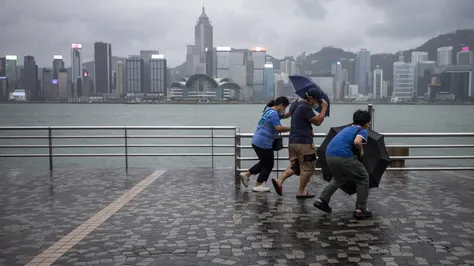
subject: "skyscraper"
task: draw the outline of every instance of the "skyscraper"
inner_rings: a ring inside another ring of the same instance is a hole
[[[393,97],[397,97],[401,100],[409,100],[413,98],[415,90],[415,66],[410,63],[406,63],[402,61],[393,63],[393,76],[394,80],[393,91]]]
[[[8,83],[8,88],[9,92],[13,92],[17,87],[19,75],[18,76],[17,63],[18,57],[15,55],[7,55],[5,56],[6,62],[6,76]]]
[[[51,100],[52,96],[52,88],[53,74],[52,70],[45,68],[43,68],[42,77],[42,96],[43,100]]]
[[[58,76],[59,70],[65,68],[65,65],[63,60],[62,55],[54,55],[53,60],[53,71],[52,69],[53,75],[53,79],[58,79]]]
[[[439,67],[443,66],[452,65],[452,58],[453,48],[452,46],[449,46],[445,47],[441,47],[437,49],[437,66]]]
[[[209,18],[205,12],[205,8],[203,5],[202,9],[202,13],[198,19],[195,28],[195,47],[199,47],[201,63],[206,63],[206,47],[208,50],[213,48],[213,27]]]
[[[457,65],[470,65],[474,64],[473,52],[469,50],[469,47],[463,47],[463,49],[457,53]]]
[[[207,66],[208,63],[213,65],[213,62],[208,60],[213,60],[212,52],[210,56],[208,52],[209,51],[213,50],[213,27],[209,18],[205,13],[205,9],[206,8],[202,7],[202,13],[198,19],[195,28],[195,40],[194,45],[187,45],[186,64],[186,75],[190,76],[194,74],[207,74],[212,76],[214,70],[214,66]]]
[[[40,95],[38,87],[38,68],[36,64],[35,59],[33,56],[24,56],[24,74],[22,84],[23,90],[24,88],[27,93],[28,97],[29,100],[33,100],[34,101],[39,100]]]
[[[119,95],[123,95],[125,91],[125,66],[123,62],[122,61],[118,61],[117,63],[116,88],[116,93]]]
[[[141,56],[132,56],[134,55],[130,56],[126,60],[126,92],[129,93],[139,93],[143,92],[143,79],[144,65],[143,60],[139,57]]]
[[[156,55],[160,53],[158,50],[141,50],[140,53],[140,57],[143,61],[144,68],[143,75],[143,92],[150,92],[151,90],[151,86],[150,67],[150,62],[152,55]]]
[[[6,70],[6,59],[5,57],[1,57],[0,60],[0,100],[7,100],[8,98],[7,77],[6,76],[7,73]]]
[[[161,97],[167,97],[167,92],[166,83],[167,62],[163,55],[156,54],[151,56],[150,63],[150,71],[149,75],[151,79],[151,93],[157,94]]]
[[[274,99],[275,97],[275,80],[274,67],[272,63],[271,62],[267,62],[264,66],[264,88],[265,98],[270,99]]]
[[[74,97],[77,97],[80,84],[82,84],[83,73],[82,56],[82,45],[80,44],[72,44],[71,47],[71,69],[72,67],[71,81],[74,85],[73,94],[70,96]],[[60,89],[60,96],[65,96],[64,91],[62,95],[61,93],[61,87]],[[79,79],[79,84],[78,82]]]
[[[334,92],[333,90],[334,99],[337,100],[344,97],[343,93],[344,77],[345,79],[344,74],[341,63],[339,61],[335,62],[331,65],[331,73],[334,77]]]
[[[254,89],[253,98],[256,99],[260,99],[262,100],[268,98],[265,96],[264,85],[264,68],[266,61],[266,49],[261,47],[255,47],[251,49],[251,55],[253,59],[253,73],[254,71],[253,80],[253,91]]]
[[[385,96],[383,96],[383,68],[382,70],[378,64],[377,66],[373,71],[373,81],[372,86],[373,84],[373,99],[380,99]]]
[[[356,84],[359,85],[359,93],[362,94],[367,95],[371,86],[371,52],[366,49],[361,49],[358,54],[356,61]]]
[[[111,44],[102,42],[94,42],[94,61],[95,67],[94,71],[95,89],[95,93],[102,94],[108,94],[112,93],[112,53]]]
[[[419,63],[420,62],[428,61],[428,53],[426,52],[418,52],[414,51],[416,52],[412,52],[411,59],[411,63],[415,65]]]

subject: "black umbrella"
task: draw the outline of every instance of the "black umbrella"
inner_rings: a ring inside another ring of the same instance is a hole
[[[383,174],[390,163],[390,159],[384,141],[384,136],[370,129],[368,131],[369,138],[367,142],[364,146],[364,155],[362,158],[362,162],[369,174],[369,188],[378,187]],[[321,165],[324,180],[329,182],[332,178],[332,174],[326,160],[326,149],[329,143],[341,130],[349,125],[338,127],[332,127],[321,145],[317,150],[317,154]],[[355,183],[352,181],[348,181],[340,188],[345,192],[351,195],[357,192]]]

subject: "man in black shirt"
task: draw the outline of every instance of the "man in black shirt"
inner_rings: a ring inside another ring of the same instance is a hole
[[[307,191],[306,187],[314,171],[316,164],[316,150],[313,141],[313,132],[312,125],[320,126],[324,119],[328,104],[321,96],[318,90],[314,89],[310,89],[303,98],[293,103],[290,108],[289,112],[291,116],[291,129],[289,139],[289,149],[290,165],[278,179],[272,179],[272,183],[277,193],[282,196],[282,185],[287,178],[295,174],[300,176],[300,185],[296,197],[299,198],[313,198],[315,195]],[[316,116],[314,110],[320,103],[322,108],[320,113]]]

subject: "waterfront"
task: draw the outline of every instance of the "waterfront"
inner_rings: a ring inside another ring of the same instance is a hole
[[[145,105],[95,104],[90,105],[70,104],[0,104],[0,125],[5,126],[237,126],[243,133],[252,133],[263,108],[263,105]],[[474,132],[474,105],[375,105],[375,130],[382,133],[393,132]],[[145,158],[139,157],[130,159],[131,166],[161,167],[174,168],[203,166],[207,167],[211,165],[211,158],[196,157],[176,158]],[[124,167],[123,158],[55,158],[55,166],[61,168],[104,167]],[[315,128],[316,132],[327,132],[331,126],[339,126],[350,122],[353,111],[367,106],[361,105],[331,105],[331,115],[321,127]],[[2,158],[0,166],[11,168],[47,168],[47,158]],[[410,151],[410,155],[423,155],[435,153],[439,155],[465,155],[474,153],[472,149],[447,149],[441,150],[428,149]],[[211,143],[207,140],[167,139],[148,139],[146,140],[133,140],[135,144],[142,143]],[[435,144],[432,139],[408,138],[386,139],[388,144]],[[55,144],[107,144],[120,143],[119,140],[62,140],[55,140]],[[67,151],[73,153],[106,153],[123,152],[121,148],[97,148],[91,149],[77,148]],[[444,142],[437,144],[473,143],[473,138],[444,138],[434,140]],[[220,168],[233,168],[233,158],[216,158],[215,165]],[[3,140],[3,144],[45,144],[44,140]],[[198,134],[197,132],[154,132],[146,131],[139,134],[169,135],[190,134]],[[178,152],[190,149],[178,148],[159,148],[159,153]],[[129,152],[157,152],[155,148],[134,148]],[[23,150],[22,152],[47,153],[46,149]],[[215,152],[233,152],[233,148],[216,148]],[[1,149],[1,153],[19,153],[19,150]],[[209,149],[197,148],[191,152],[209,152]],[[234,140],[224,139],[217,142],[231,144]],[[82,132],[58,132],[58,134],[70,134],[77,135]],[[442,163],[452,165],[460,162],[451,160]],[[10,135],[22,133],[9,131],[1,133]],[[252,150],[248,150],[243,156],[253,156]],[[423,163],[434,164],[431,162],[414,161],[409,164]],[[232,130],[218,134],[233,135]],[[122,132],[107,132],[102,134],[120,134]],[[315,143],[320,143],[323,139],[317,139]],[[198,132],[203,135],[211,132]],[[94,135],[102,133],[94,131]],[[287,119],[284,124],[290,124]]]

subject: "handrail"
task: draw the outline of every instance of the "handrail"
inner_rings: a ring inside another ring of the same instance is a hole
[[[404,133],[378,133],[387,137],[474,137],[474,132],[431,132],[433,133],[427,132],[426,132]],[[250,138],[253,137],[253,133],[239,133],[238,136],[246,138]],[[314,133],[314,137],[325,137],[328,135],[325,133]],[[289,134],[281,134],[281,136],[285,138],[289,137]]]
[[[49,164],[51,171],[53,167],[53,159],[59,157],[123,157],[125,161],[125,167],[128,168],[128,157],[135,157],[210,157],[214,168],[214,157],[234,157],[236,178],[240,172],[246,170],[241,166],[241,162],[258,160],[255,156],[248,157],[242,154],[242,150],[251,149],[251,145],[245,145],[242,140],[252,138],[253,133],[241,133],[239,128],[235,126],[0,126],[0,132],[11,131],[25,131],[34,132],[34,135],[0,135],[0,140],[42,140],[41,144],[23,144],[0,143],[0,149],[9,149],[20,150],[29,149],[31,153],[0,153],[0,158],[26,158],[30,157],[49,158]],[[388,138],[409,137],[414,138],[424,137],[428,138],[445,137],[455,138],[462,137],[474,137],[474,132],[439,132],[429,133],[425,132],[411,133],[379,133]],[[415,160],[474,160],[474,155],[420,155],[396,154],[401,156],[392,156],[391,159],[396,161]],[[386,144],[387,148],[400,149],[447,149],[474,148],[474,144]],[[474,170],[472,166],[440,167],[428,166],[424,167],[389,167],[388,171],[419,171],[424,170],[428,171],[449,170]],[[192,139],[209,142],[184,144],[180,143],[143,143],[145,139]],[[103,144],[97,143],[78,144],[58,143],[54,141],[64,141],[74,139],[90,139],[98,141],[103,139],[116,140],[124,140],[121,142]],[[75,152],[67,153],[66,150],[74,148],[84,149],[105,148],[124,148],[119,152],[79,153]],[[136,152],[133,148],[189,148],[182,152]],[[276,172],[285,169],[278,169],[279,161],[288,160],[288,156],[283,156],[277,151],[276,158]],[[161,131],[173,130],[172,134],[161,132],[164,134],[140,134],[135,131],[155,131]],[[315,133],[314,138],[324,138],[327,133]],[[100,130],[108,131],[113,130],[115,134],[104,134],[97,132]],[[227,149],[235,148],[233,152],[220,152],[220,148]],[[92,134],[74,134],[74,131],[87,131]],[[227,134],[216,134],[218,131],[234,131]],[[233,139],[232,142],[221,141],[216,143],[218,139],[224,140]],[[142,143],[130,143],[131,140],[140,140]],[[201,131],[199,135],[187,131]],[[198,151],[193,151],[192,148],[202,148]],[[282,134],[283,138],[288,138],[288,134]],[[45,152],[34,152],[44,148]],[[63,134],[67,131],[72,134]]]

